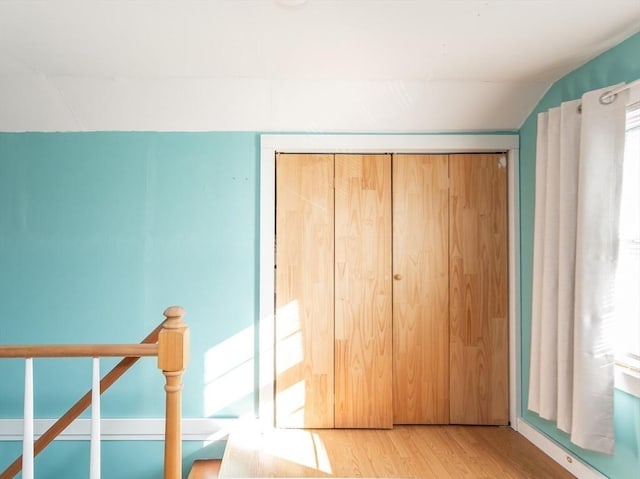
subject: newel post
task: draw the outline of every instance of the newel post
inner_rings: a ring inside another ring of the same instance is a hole
[[[165,389],[166,393],[165,436],[164,479],[182,479],[182,442],[181,419],[181,402],[182,376],[188,362],[189,350],[189,330],[183,319],[185,312],[181,306],[171,306],[164,311],[165,319],[158,337],[158,366],[162,371],[166,379]]]

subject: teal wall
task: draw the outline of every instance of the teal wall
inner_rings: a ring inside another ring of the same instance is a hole
[[[537,114],[566,101],[580,98],[584,92],[622,82],[628,82],[640,78],[640,33],[622,43],[557,81],[538,104],[521,128],[520,137],[521,268],[522,340],[521,346],[522,360],[522,415],[525,420],[609,477],[617,479],[638,479],[640,468],[640,399],[617,390],[614,398],[616,446],[614,455],[610,456],[585,451],[571,444],[566,434],[556,429],[553,424],[526,410],[526,400],[528,396],[531,325],[531,300],[535,175],[536,138],[537,133],[536,122]]]
[[[184,417],[237,416],[255,413],[254,339],[253,328],[257,316],[258,198],[259,135],[255,133],[105,133],[0,133],[0,334],[0,344],[49,343],[138,342],[161,321],[164,308],[175,303],[185,307],[191,332],[191,360],[184,379]],[[35,360],[35,413],[38,418],[57,418],[86,391],[90,382],[91,360],[77,359]],[[163,377],[152,358],[145,358],[103,396],[102,409],[105,417],[160,417],[164,416]],[[161,443],[147,442],[118,443],[104,442],[104,477],[115,478],[160,477],[155,471],[161,467]],[[36,464],[39,478],[87,478],[85,443],[63,441],[37,459]],[[23,360],[1,360],[0,418],[22,417]],[[219,407],[213,411],[204,401],[206,384],[225,372],[233,374],[234,392],[218,391]],[[211,349],[242,332],[227,363],[207,365]],[[0,442],[0,470],[15,458],[15,443]],[[122,451],[136,457],[127,473],[120,471]],[[185,444],[185,457],[196,454],[202,443]],[[116,361],[103,361],[104,372]]]

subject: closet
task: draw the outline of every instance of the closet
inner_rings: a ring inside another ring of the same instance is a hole
[[[278,154],[276,158],[276,221],[275,410],[277,427],[332,428],[388,428],[396,424],[506,424],[508,420],[507,399],[507,313],[506,162],[503,154],[441,155]]]

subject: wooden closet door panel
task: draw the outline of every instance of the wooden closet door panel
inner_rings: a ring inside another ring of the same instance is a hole
[[[335,290],[335,427],[391,428],[393,419],[392,390],[392,363],[391,202],[391,155],[335,155]]]
[[[447,424],[449,420],[449,248],[448,242],[449,224],[448,155],[393,155],[393,378],[394,424]]]
[[[333,155],[278,154],[276,161],[276,316],[275,320],[276,414],[276,426],[281,427],[330,428],[334,426],[334,265],[333,261],[334,245]]]
[[[508,283],[507,260],[507,177],[506,160],[503,154],[450,155],[450,399],[450,422],[458,424],[490,424],[503,425],[508,423],[508,358],[507,303]]]

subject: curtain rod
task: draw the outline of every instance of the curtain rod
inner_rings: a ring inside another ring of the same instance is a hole
[[[609,104],[613,102],[616,98],[618,94],[624,91],[634,87],[640,84],[640,79],[639,79],[627,84],[626,84],[614,89],[604,93],[600,98],[600,102],[604,104]]]
[[[617,97],[618,94],[624,91],[634,87],[640,85],[640,78],[630,83],[625,84],[617,88],[608,91],[602,94],[599,99],[601,104],[607,105],[613,103]],[[582,113],[582,104],[580,103],[577,108],[578,113]]]

